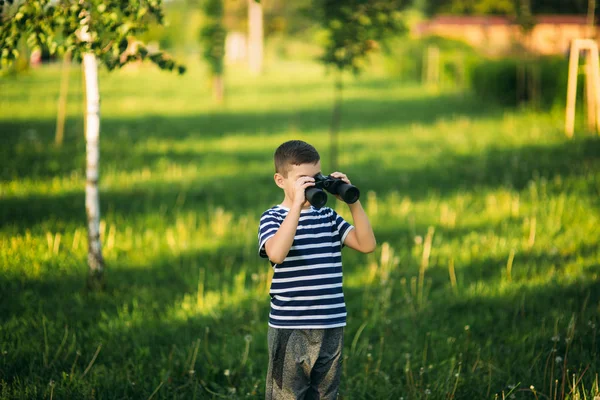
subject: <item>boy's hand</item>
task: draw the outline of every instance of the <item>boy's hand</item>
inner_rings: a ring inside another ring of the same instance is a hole
[[[315,182],[314,177],[306,176],[297,179],[294,185],[294,192],[293,205],[296,206],[302,207],[306,200],[305,191],[309,186],[314,186]]]
[[[340,172],[334,172],[329,175],[335,178],[340,179],[346,183],[348,184],[352,184],[346,175]],[[336,198],[342,201],[344,200],[338,195],[336,195]]]

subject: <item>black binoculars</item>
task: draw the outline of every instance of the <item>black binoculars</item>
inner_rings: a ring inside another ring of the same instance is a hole
[[[306,189],[305,194],[306,198],[312,206],[318,209],[324,206],[327,201],[327,196],[324,190],[326,190],[333,195],[339,195],[343,201],[349,204],[353,204],[359,199],[360,193],[359,189],[352,185],[346,183],[342,180],[329,175],[325,176],[320,173],[314,176],[315,181],[315,185]]]

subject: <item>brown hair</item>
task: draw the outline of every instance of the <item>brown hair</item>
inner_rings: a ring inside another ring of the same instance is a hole
[[[311,145],[303,141],[297,140],[291,140],[280,145],[276,150],[274,154],[275,171],[281,174],[285,177],[287,177],[287,173],[290,165],[315,164],[321,159],[316,149]]]

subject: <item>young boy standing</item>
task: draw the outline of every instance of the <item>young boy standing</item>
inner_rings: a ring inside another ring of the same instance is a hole
[[[359,201],[349,205],[354,225],[348,223],[332,209],[327,207],[316,209],[306,200],[305,190],[315,184],[314,176],[321,171],[320,156],[314,147],[302,141],[295,140],[282,143],[274,153],[275,171],[274,181],[284,192],[285,197],[282,203],[265,211],[261,217],[258,235],[260,256],[269,259],[274,269],[270,292],[271,300],[268,334],[269,362],[266,386],[266,399],[336,399],[340,379],[343,342],[343,328],[346,324],[346,310],[342,288],[342,269],[341,248],[347,246],[364,253],[374,252],[376,241],[368,219]],[[343,173],[335,172],[330,175],[350,184],[349,179]]]

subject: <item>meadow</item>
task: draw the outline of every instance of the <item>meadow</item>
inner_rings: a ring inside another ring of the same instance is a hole
[[[302,139],[314,144],[321,153],[323,172],[330,172],[328,132],[333,95],[333,81],[316,62],[271,60],[263,77],[251,77],[241,66],[228,69],[225,105],[213,105],[204,69],[192,60],[184,76],[157,71],[150,66],[100,74],[101,105],[101,228],[107,283],[105,292],[86,291],[85,148],[80,70],[71,71],[65,142],[59,149],[53,145],[60,68],[51,65],[14,78],[0,77],[0,398],[201,399],[205,398],[263,398],[267,361],[267,324],[271,267],[257,255],[257,223],[262,211],[282,201],[282,193],[273,183],[272,151],[285,140]],[[562,110],[542,113],[529,109],[506,110],[451,88],[434,89],[399,82],[375,67],[357,78],[346,77],[341,127],[339,168],[362,190],[361,200],[373,224],[378,243],[375,253],[364,255],[344,249],[344,289],[349,316],[345,336],[341,399],[599,399],[600,297],[600,139],[580,129],[572,140],[564,137]],[[329,205],[349,219],[348,207],[330,198]]]

